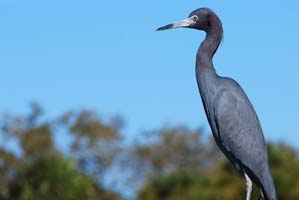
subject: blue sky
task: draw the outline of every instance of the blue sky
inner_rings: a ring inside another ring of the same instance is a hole
[[[186,29],[161,32],[153,31],[159,26],[185,18],[193,10],[200,7],[211,7],[223,21],[225,38],[213,61],[219,75],[232,77],[238,81],[247,93],[255,107],[260,119],[267,139],[276,141],[282,140],[298,146],[299,142],[298,114],[299,90],[298,68],[299,36],[298,18],[299,1],[260,1],[256,0],[246,1],[189,1],[165,0],[139,1],[135,0],[121,1],[73,1],[68,0],[32,1],[1,0],[0,5],[0,22],[1,26],[0,37],[0,79],[1,91],[0,112],[8,112],[23,113],[28,111],[28,102],[37,101],[43,105],[50,116],[55,116],[70,109],[90,108],[98,111],[104,116],[119,114],[125,118],[127,123],[126,133],[132,138],[143,130],[155,128],[167,124],[185,124],[193,128],[203,126],[209,131],[198,91],[194,72],[195,56],[199,43],[204,39],[204,33]]]

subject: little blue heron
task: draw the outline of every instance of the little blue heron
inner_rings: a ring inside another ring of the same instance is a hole
[[[234,79],[218,76],[211,61],[222,39],[223,31],[221,22],[217,15],[211,10],[207,8],[201,8],[192,12],[187,19],[158,28],[157,31],[182,27],[195,29],[205,31],[206,35],[205,39],[201,44],[198,50],[196,58],[196,76],[200,94],[205,112],[215,140],[220,149],[232,164],[239,175],[246,180],[246,200],[249,200],[251,195],[253,181],[261,190],[261,196],[266,199],[273,200],[277,200],[275,189],[269,168],[267,150],[263,133],[259,120],[254,109],[247,96],[238,83]]]

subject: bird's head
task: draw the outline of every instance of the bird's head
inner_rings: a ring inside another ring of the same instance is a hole
[[[211,20],[213,20],[213,17],[211,16],[216,16],[216,14],[211,10],[207,8],[200,8],[191,12],[188,18],[174,23],[163,26],[157,29],[157,31],[165,30],[175,28],[191,28],[205,31],[209,31],[208,30],[211,25]]]

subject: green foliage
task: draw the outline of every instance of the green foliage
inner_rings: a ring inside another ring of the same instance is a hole
[[[223,200],[240,199],[240,200],[245,198],[245,181],[239,178],[234,170],[228,161],[223,161],[216,163],[214,168],[207,173],[203,173],[202,171],[190,171],[186,172],[182,171],[175,171],[170,174],[162,176],[156,176],[152,179],[150,179],[143,189],[139,191],[138,199],[143,200],[175,200],[180,199],[185,200],[202,199],[213,200],[219,199]],[[276,187],[278,199],[290,200],[293,199],[299,199],[299,182],[297,177],[299,177],[299,164],[298,153],[292,147],[282,144],[270,144],[268,149],[271,169]],[[256,187],[253,188],[252,199],[258,199],[260,195],[260,190]]]
[[[66,126],[70,134],[74,139],[71,145],[71,150],[72,154],[78,162],[79,167],[81,171],[87,172],[92,176],[100,178],[104,171],[111,166],[115,159],[117,154],[120,150],[119,145],[119,141],[121,141],[121,137],[119,133],[121,127],[123,123],[121,119],[115,117],[111,119],[110,123],[104,123],[98,116],[95,112],[83,110],[79,112],[70,112],[65,115],[61,118],[63,123],[62,124]]]
[[[269,157],[271,169],[276,187],[277,192],[278,196],[278,199],[291,200],[295,199],[299,199],[299,153],[294,148],[289,146],[285,144],[270,144],[268,150]]]
[[[90,153],[96,152],[97,158],[92,157],[91,161],[101,167],[102,171],[111,164],[112,160],[107,164],[103,164],[102,158],[110,158],[111,154],[105,155],[112,152],[100,152],[95,148],[110,144],[110,149],[117,149],[113,142],[120,139],[117,128],[116,130],[112,125],[103,123],[92,113],[82,112],[78,115],[68,115],[75,122],[67,122],[61,123],[61,119],[51,121],[44,118],[42,108],[36,104],[32,104],[30,113],[26,116],[13,116],[8,114],[4,115],[1,126],[2,134],[6,140],[15,142],[20,149],[20,153],[10,152],[4,147],[0,148],[0,199],[7,200],[54,200],[52,199],[61,200],[120,200],[120,195],[105,189],[101,185],[101,181],[95,176],[90,175],[90,171],[82,169],[79,164],[83,158],[87,158]],[[79,156],[69,156],[55,146],[54,137],[54,133],[58,128],[62,128],[77,136],[71,145],[75,146],[85,140],[89,141],[87,144],[73,151]],[[92,168],[91,170],[97,171]]]
[[[41,157],[22,169],[22,170],[17,176],[13,186],[14,190],[20,192],[13,192],[16,197],[14,198],[21,200],[38,200],[42,199],[47,200],[57,199],[66,200],[95,199],[96,195],[96,188],[92,179],[81,174],[76,170],[76,166],[74,162],[65,159],[58,154],[50,155],[46,157]]]
[[[211,180],[206,175],[197,173],[198,172],[177,171],[165,176],[158,177],[151,180],[147,187],[140,192],[137,199],[144,200],[156,200],[160,199],[169,200],[180,200],[178,199],[190,200],[205,199],[209,200],[216,199],[216,195],[213,191]]]
[[[199,199],[214,200],[220,200],[243,199],[245,194],[243,191],[245,186],[238,180],[234,178],[234,174],[229,180],[225,178],[216,177],[212,174],[208,174],[194,171],[176,171],[167,176],[157,177],[149,182],[149,183],[144,189],[140,191],[138,199],[143,200],[177,200],[181,199],[185,200],[195,200]]]
[[[210,159],[206,156],[209,152],[211,157],[214,161],[214,159],[219,159],[218,152],[213,152],[208,149],[203,142],[201,136],[202,135],[201,130],[191,130],[185,127],[179,126],[181,127],[167,128],[163,128],[156,131],[150,132],[145,133],[143,140],[147,143],[137,142],[133,147],[133,156],[137,162],[138,168],[143,169],[148,173],[158,174],[161,173],[168,173],[174,170],[191,170],[196,168],[201,169],[208,166]]]
[[[140,138],[130,145],[124,145],[120,131],[124,124],[122,118],[114,117],[107,119],[102,119],[93,111],[67,112],[60,117],[52,120],[45,117],[43,110],[38,104],[32,104],[28,115],[20,116],[5,114],[0,122],[3,141],[0,150],[0,200],[7,200],[96,200],[118,200],[122,199],[121,195],[112,191],[120,184],[123,191],[135,192],[137,200],[195,200],[199,199],[210,200],[240,200],[245,198],[245,181],[239,178],[230,164],[222,155],[216,146],[212,138],[204,139],[201,130],[192,130],[184,126],[164,128],[146,132]],[[269,161],[277,192],[278,199],[290,200],[299,199],[299,152],[294,148],[285,144],[268,144]],[[68,149],[57,148],[55,139],[64,140],[62,131],[71,138]],[[259,189],[254,187],[252,199],[259,199]],[[103,188],[104,178],[112,183],[110,189]],[[16,147],[17,151],[10,151],[6,142],[12,142]],[[112,182],[112,176],[116,181]]]

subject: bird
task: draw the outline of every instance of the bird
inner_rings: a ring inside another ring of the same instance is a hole
[[[191,12],[187,19],[163,26],[156,30],[159,31],[176,28],[190,28],[206,32],[205,38],[199,47],[196,56],[196,79],[204,109],[216,144],[230,162],[236,171],[238,175],[246,181],[246,200],[250,200],[253,183],[257,185],[260,189],[261,198],[268,200],[276,200],[277,198],[273,179],[270,172],[266,142],[260,122],[253,106],[245,92],[241,87],[234,79],[227,77],[223,77],[217,74],[213,64],[213,57],[217,50],[222,40],[223,34],[222,22],[215,12],[208,8],[200,8]]]

